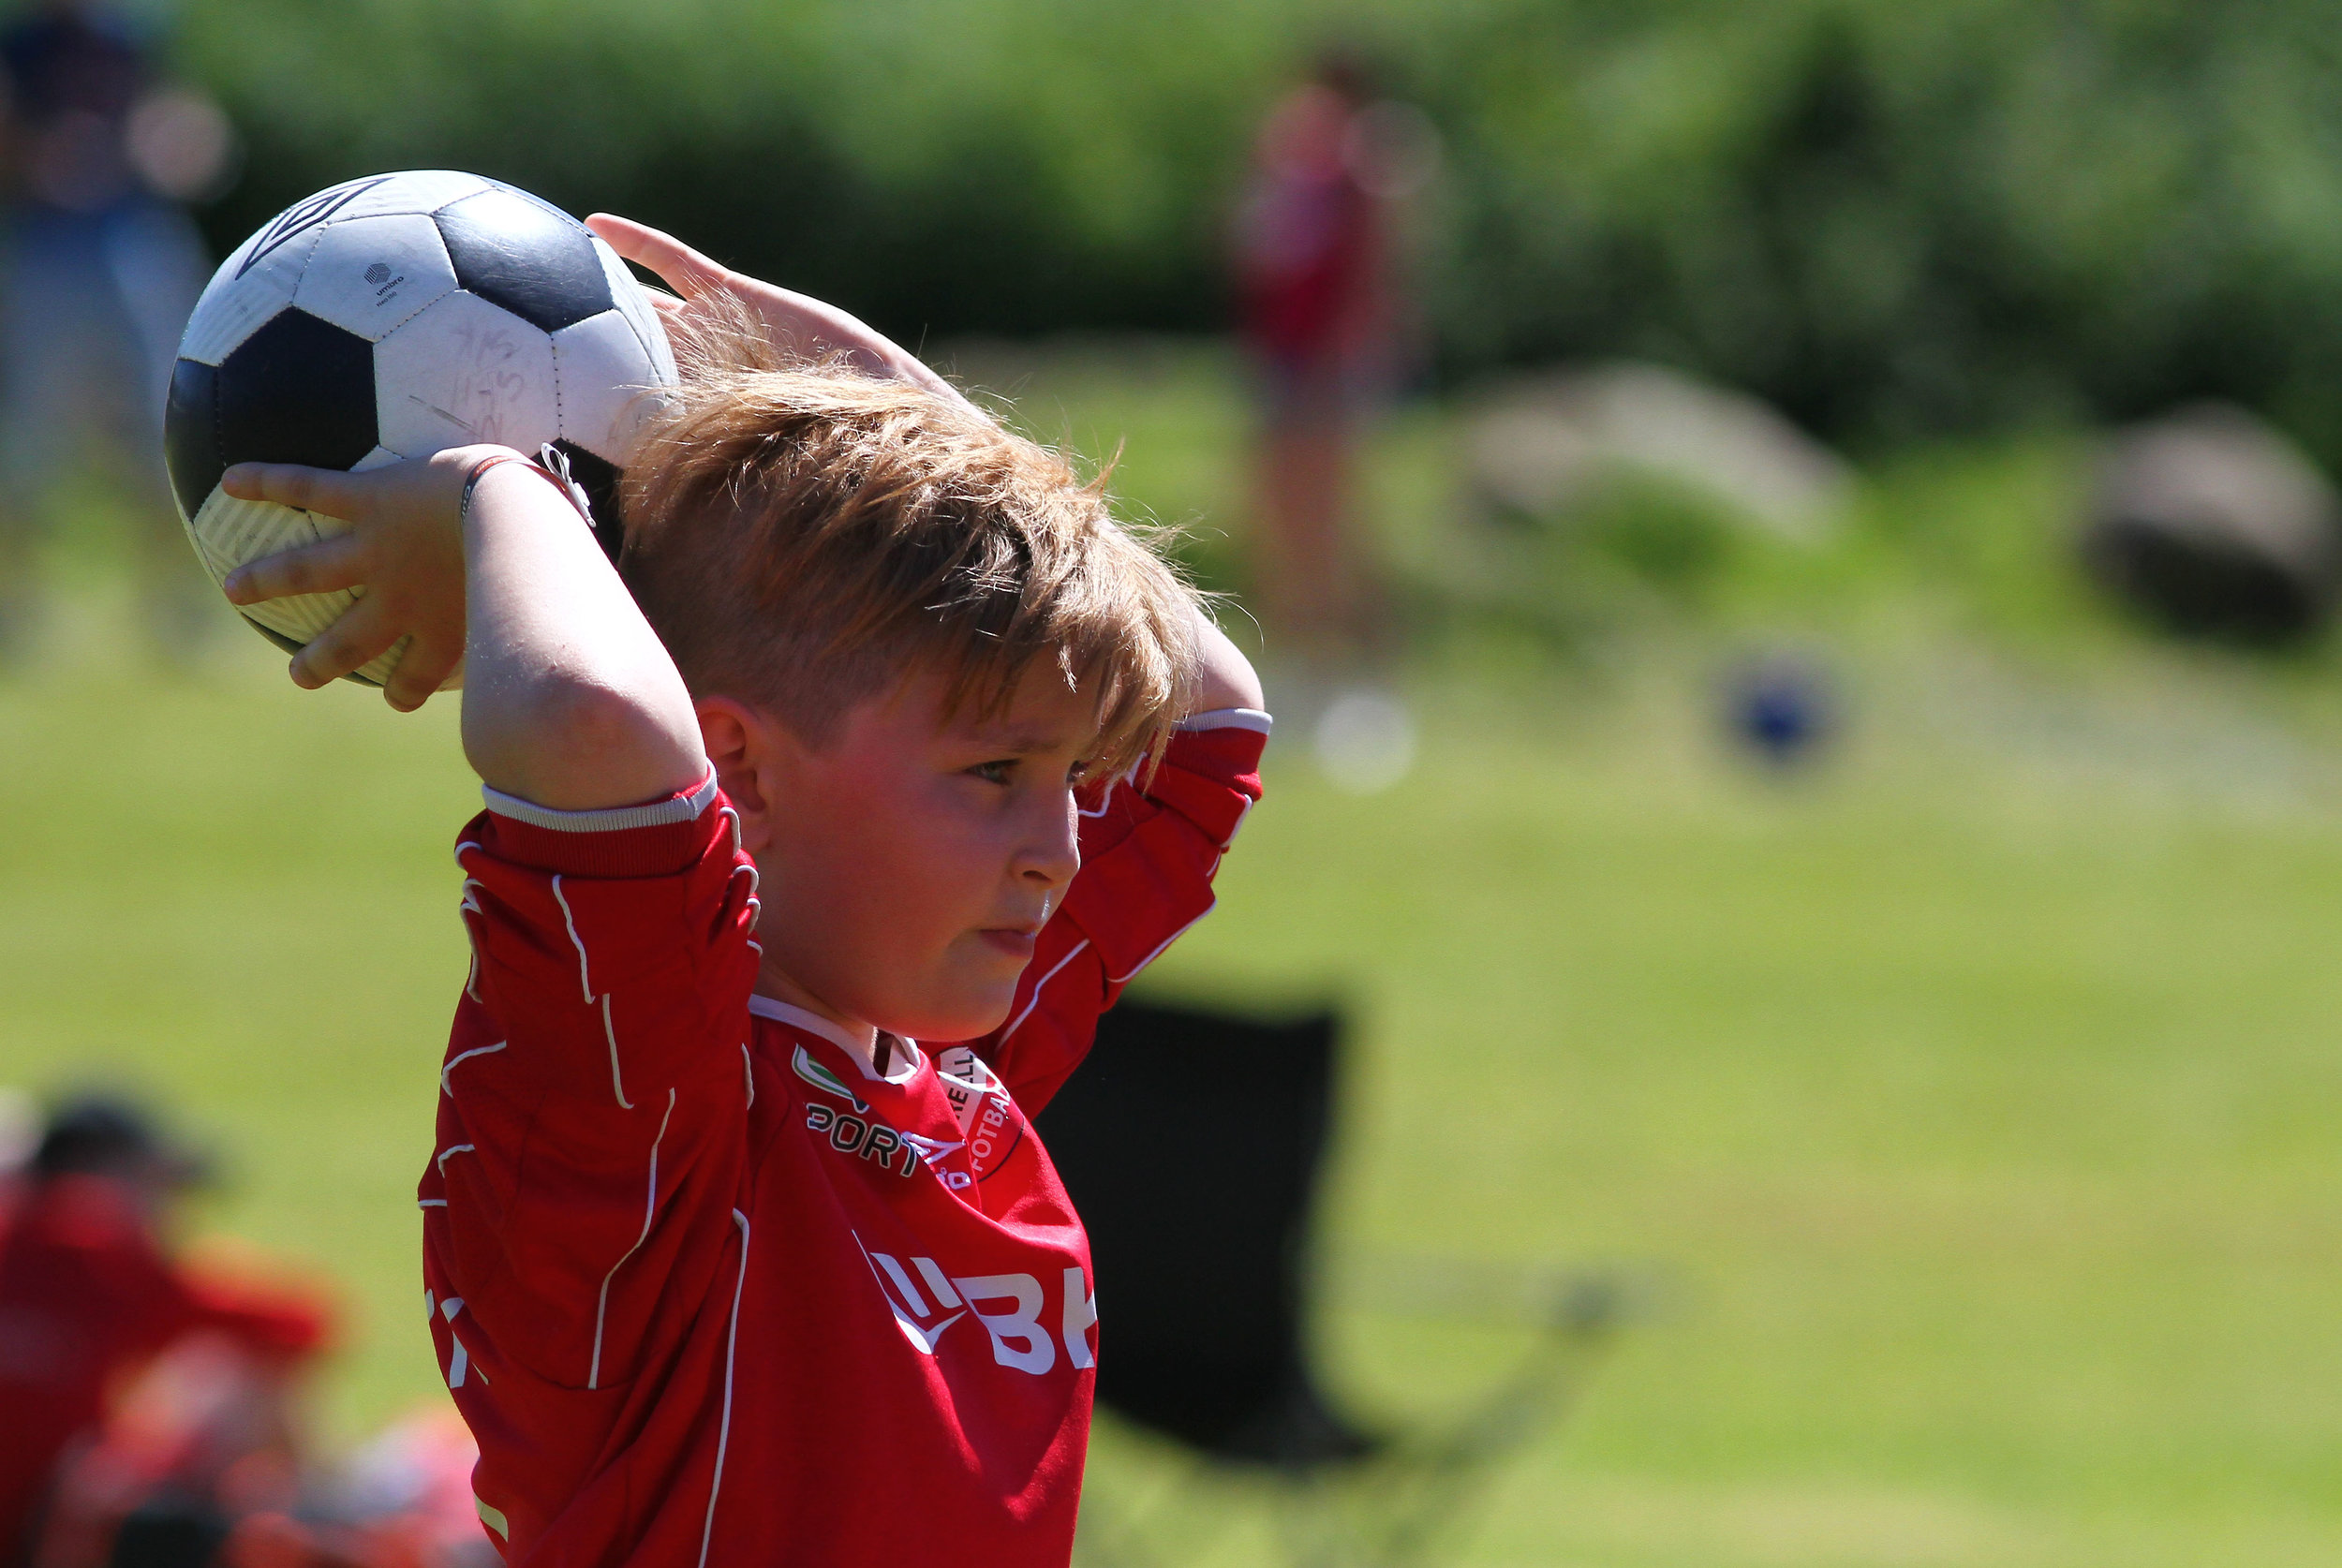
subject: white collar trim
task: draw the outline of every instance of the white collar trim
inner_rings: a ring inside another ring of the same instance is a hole
[[[901,1046],[899,1068],[886,1074],[878,1074],[861,1045],[842,1027],[806,1009],[753,993],[748,1000],[750,1014],[779,1022],[831,1042],[842,1049],[860,1069],[866,1078],[900,1084],[913,1076],[923,1061],[915,1043],[898,1036],[892,1036]]]

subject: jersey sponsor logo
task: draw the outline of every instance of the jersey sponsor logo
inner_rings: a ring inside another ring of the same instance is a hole
[[[892,1317],[912,1349],[931,1358],[940,1353],[947,1329],[971,1317],[985,1329],[995,1364],[1033,1376],[1046,1375],[1057,1367],[1061,1350],[1066,1366],[1078,1370],[1095,1366],[1089,1334],[1097,1323],[1095,1296],[1080,1265],[1065,1266],[1059,1280],[1059,1311],[1050,1313],[1047,1290],[1041,1279],[1024,1272],[977,1276],[950,1276],[931,1258],[914,1255],[908,1260],[861,1248]]]
[[[918,1150],[903,1134],[881,1121],[836,1110],[826,1104],[808,1102],[806,1125],[808,1132],[825,1135],[831,1146],[840,1154],[857,1155],[906,1177],[915,1172],[922,1158]],[[867,1107],[856,1102],[857,1108],[867,1112]]]

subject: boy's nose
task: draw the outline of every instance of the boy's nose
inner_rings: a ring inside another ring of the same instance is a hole
[[[1080,866],[1077,808],[1070,792],[1051,803],[1047,809],[1039,812],[1018,868],[1023,878],[1047,887],[1062,887],[1071,881]]]

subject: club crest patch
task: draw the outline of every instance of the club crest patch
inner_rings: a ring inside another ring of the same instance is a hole
[[[801,1043],[795,1047],[793,1061],[793,1069],[798,1077],[816,1087],[843,1098],[849,1102],[855,1112],[867,1114],[869,1108],[867,1103],[852,1090],[843,1080],[811,1058]]]

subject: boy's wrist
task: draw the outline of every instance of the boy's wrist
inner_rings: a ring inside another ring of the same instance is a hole
[[[439,456],[448,460],[447,470],[455,487],[455,521],[458,534],[469,535],[480,488],[495,475],[507,468],[519,467],[533,470],[534,477],[559,485],[559,481],[541,468],[534,460],[514,449],[485,443],[450,450]]]
[[[464,479],[459,504],[459,515],[468,516],[474,494],[484,480],[497,468],[510,465],[527,465],[530,461],[515,451],[492,448],[472,458],[464,470]]]
[[[496,443],[475,443],[445,449],[434,454],[430,460],[434,465],[459,473],[467,473],[479,463],[488,459],[506,456],[525,459],[525,455],[514,449]]]

